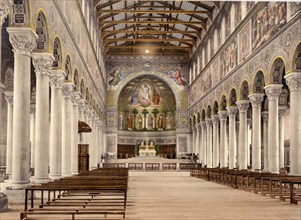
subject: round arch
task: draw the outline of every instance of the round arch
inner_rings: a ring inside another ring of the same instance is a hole
[[[271,68],[270,77],[270,83],[273,84],[282,84],[282,79],[285,74],[285,63],[283,58],[281,57],[277,57],[274,61]]]
[[[176,107],[179,108],[180,104],[180,96],[177,88],[173,81],[164,74],[160,72],[153,72],[152,74],[148,73],[145,73],[138,72],[131,74],[124,78],[118,86],[117,90],[115,92],[114,101],[115,107],[117,107],[120,94],[123,89],[128,83],[136,78],[143,76],[152,76],[157,78],[165,82],[172,91],[175,97],[176,101]]]
[[[265,83],[264,74],[262,70],[259,70],[256,74],[254,78],[253,83],[252,93],[264,93],[264,89]]]
[[[37,13],[36,20],[36,27],[35,25],[36,34],[38,35],[37,42],[36,51],[41,52],[49,51],[49,38],[48,27],[46,17],[44,12],[41,8]]]
[[[301,41],[296,48],[295,51],[292,62],[292,70],[297,72],[301,72]]]
[[[247,81],[245,80],[244,80],[241,85],[240,90],[240,95],[239,100],[248,100],[249,98],[248,99],[249,93],[249,85]]]

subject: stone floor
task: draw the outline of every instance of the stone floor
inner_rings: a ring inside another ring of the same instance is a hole
[[[287,202],[281,202],[275,199],[235,189],[225,186],[190,177],[188,172],[130,172],[128,198],[128,202],[126,220],[148,220],[152,219],[161,220],[223,220],[221,219],[231,220],[301,220],[301,205],[292,205]],[[23,210],[23,205],[12,205],[8,212],[0,214],[0,220],[10,220],[19,219],[19,211]],[[71,217],[57,217],[51,216],[48,218],[44,217],[40,218],[29,218],[42,220],[51,219],[71,219]],[[77,220],[92,219],[85,217],[76,218]],[[110,216],[105,220],[118,219]]]

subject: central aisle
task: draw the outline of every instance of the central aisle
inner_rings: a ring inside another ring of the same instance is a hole
[[[279,202],[278,200],[251,193],[233,189],[229,187],[209,182],[196,178],[190,177],[188,172],[130,172],[128,198],[128,204],[126,218],[128,220],[146,220],[150,219],[167,220],[178,219],[184,220],[209,219],[220,220],[224,219],[231,220],[237,219],[238,220],[260,220],[264,219],[269,220],[278,220],[282,219],[289,220],[301,220],[300,205],[291,205],[287,202]]]

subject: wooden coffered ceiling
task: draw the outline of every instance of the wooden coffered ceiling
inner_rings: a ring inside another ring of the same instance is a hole
[[[197,40],[201,38],[202,31],[206,31],[207,18],[212,20],[214,10],[220,7],[219,2],[201,1],[145,1],[121,0],[117,1],[101,0],[94,0],[94,8],[96,12],[96,18],[98,23],[103,44],[106,55],[137,55],[145,54],[158,55],[181,55],[189,57],[192,53],[193,49],[197,46]]]

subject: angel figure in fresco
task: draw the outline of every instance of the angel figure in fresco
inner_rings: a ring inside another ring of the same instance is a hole
[[[181,86],[185,86],[186,84],[186,83],[183,78],[184,78],[184,74],[182,74],[181,69],[179,66],[175,71],[170,71],[170,74],[169,74],[174,81],[175,81],[177,85]]]
[[[136,90],[132,90],[131,93],[129,104],[132,105],[137,105],[138,103],[138,95]]]
[[[109,82],[109,83],[111,86],[115,86],[119,83],[120,79],[121,81],[122,73],[120,68],[117,68],[117,70],[109,74],[112,78]]]

